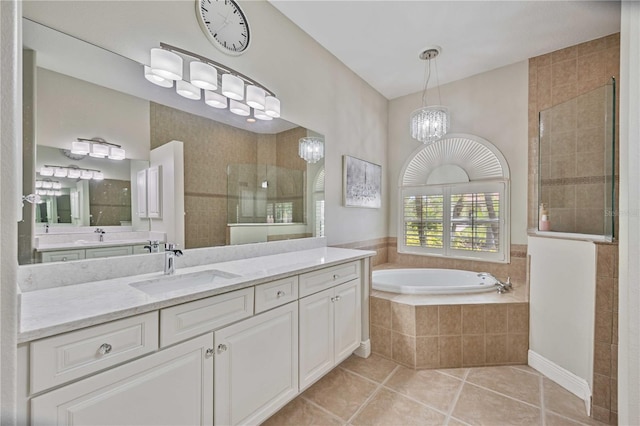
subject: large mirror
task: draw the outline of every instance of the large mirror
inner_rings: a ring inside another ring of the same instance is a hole
[[[143,65],[24,18],[23,22],[24,64],[24,192],[41,194],[42,203],[24,207],[24,222],[19,225],[19,260],[21,264],[91,257],[104,245],[131,244],[148,245],[148,240],[176,242],[185,249],[319,236],[324,233],[324,165],[322,160],[310,165],[298,156],[298,140],[305,137],[321,135],[281,119],[250,121],[227,110],[211,108],[202,101],[187,100],[174,91],[156,86],[144,79]],[[126,160],[96,158],[71,152],[72,142],[79,138],[119,145],[126,153]],[[84,179],[76,176],[82,169],[94,172],[94,178]],[[52,255],[73,249],[80,257]],[[116,255],[118,250],[103,251],[107,255]],[[71,177],[61,169],[76,171]],[[151,195],[151,188],[157,188],[157,194]],[[144,253],[133,248],[129,253]],[[151,209],[156,202],[158,211]]]

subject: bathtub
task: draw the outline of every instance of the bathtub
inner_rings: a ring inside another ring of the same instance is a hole
[[[491,274],[460,270],[438,269],[420,269],[389,269],[373,271],[372,289],[382,291],[403,294],[457,294],[496,291],[496,280]]]

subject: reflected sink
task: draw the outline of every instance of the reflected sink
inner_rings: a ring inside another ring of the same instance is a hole
[[[130,283],[130,286],[150,295],[155,295],[180,289],[185,288],[197,287],[202,285],[209,284],[240,277],[240,275],[235,274],[219,270],[208,270],[189,274],[173,275],[162,276],[158,278]]]

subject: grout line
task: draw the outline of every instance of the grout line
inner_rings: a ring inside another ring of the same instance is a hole
[[[419,400],[418,400],[411,396],[398,391],[394,389],[387,386],[383,386],[385,390],[401,396],[410,400],[430,410],[435,411],[439,413],[444,415],[446,420],[446,416],[448,414],[440,409],[439,409]]]
[[[379,385],[386,380],[386,378],[382,381],[380,382],[367,377],[340,365],[337,367],[339,368],[350,374],[352,374],[369,382],[377,386]],[[395,372],[395,367],[390,374],[386,377],[388,378],[394,370]]]
[[[541,409],[542,408],[531,403],[525,401],[492,389],[477,384],[472,382],[466,382],[469,383],[469,384],[490,392],[494,393],[512,400],[518,402],[522,403],[529,406],[537,409]]]
[[[353,415],[348,419],[347,424],[350,424],[364,409],[373,398],[378,394],[380,390],[384,385],[393,375],[397,370],[402,367],[398,364],[389,375],[380,383],[379,383],[377,387],[365,401],[361,404]]]
[[[461,383],[459,388],[454,396],[453,400],[451,401],[451,405],[449,408],[447,415],[445,419],[445,424],[449,423],[452,417],[452,414],[457,404],[463,388],[465,384],[470,371],[470,369],[467,369],[461,379]]]
[[[548,412],[552,413],[558,417],[562,417],[561,418],[580,425],[587,426],[590,424],[594,423],[586,423],[582,421],[568,416],[563,414],[560,414],[554,411],[550,410]],[[592,422],[594,421],[599,422],[595,420],[595,419],[588,417],[588,419]],[[606,425],[606,423],[598,422],[602,425]]]
[[[329,410],[325,408],[313,401],[308,398],[302,394],[299,397],[308,403],[324,412],[324,413],[337,420],[342,424],[345,425],[349,423],[347,422],[346,422],[341,418]]]

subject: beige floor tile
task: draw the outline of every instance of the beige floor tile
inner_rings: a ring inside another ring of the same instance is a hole
[[[341,368],[336,368],[303,393],[304,397],[324,408],[346,421],[350,418],[374,391],[377,385],[348,371]]]
[[[429,425],[443,425],[445,421],[445,416],[437,411],[428,408],[397,393],[384,389],[380,389],[351,423],[355,426],[360,425],[379,425],[383,426],[396,425],[401,425],[405,426],[416,425],[424,426]]]
[[[462,379],[464,379],[466,375],[469,370],[468,368],[452,368],[450,369],[438,369],[439,372],[453,376]]]
[[[353,355],[343,362],[340,366],[348,370],[380,383],[384,381],[392,372],[396,368],[398,364],[390,360],[384,358],[378,355],[373,354],[368,358],[363,358]]]
[[[339,425],[344,424],[339,419],[329,414],[302,398],[298,397],[292,401],[264,423],[263,426],[291,426],[314,425]]]
[[[591,420],[586,414],[586,410],[584,401],[552,381],[547,378],[543,378],[543,388],[545,409],[569,418],[582,422],[590,422]]]
[[[546,411],[545,416],[545,426],[572,426],[576,425],[599,426],[605,426],[607,423],[602,423],[597,421],[590,418],[586,418],[581,421],[574,420],[567,417],[561,416],[549,411]]]
[[[469,383],[465,383],[456,405],[452,414],[456,418],[473,425],[510,425],[514,424],[523,425],[541,425],[541,410],[537,408],[501,395],[491,391],[482,389]]]
[[[447,425],[450,426],[467,426],[468,424],[459,420],[455,418],[451,417],[448,422]]]
[[[506,367],[488,367],[484,368],[477,368],[471,369],[466,379],[469,382],[495,391],[511,397],[531,404],[536,406],[540,406],[540,381],[539,377],[523,371]]]
[[[453,377],[438,372],[434,370],[414,370],[402,367],[400,367],[387,382],[386,386],[400,393],[408,396],[427,405],[444,412],[448,412],[456,394],[462,385],[462,381]]]
[[[509,367],[512,368],[527,372],[534,375],[541,376],[542,374],[533,368],[527,365],[514,365]]]

